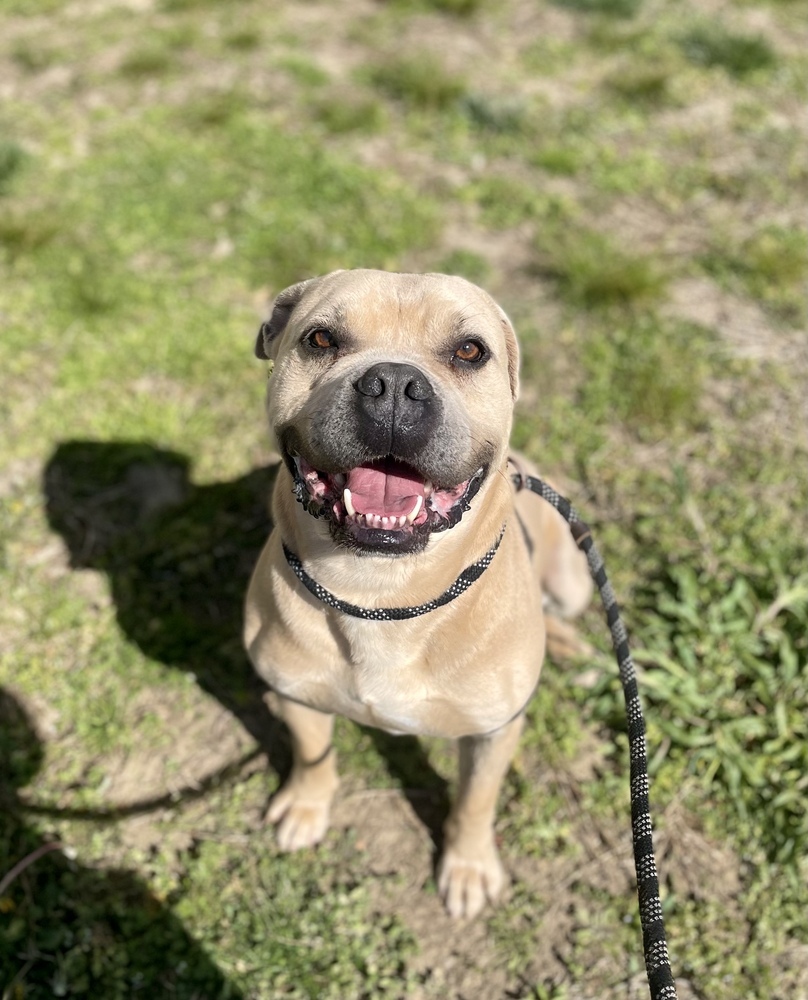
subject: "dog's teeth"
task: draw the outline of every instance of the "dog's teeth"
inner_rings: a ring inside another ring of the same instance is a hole
[[[349,516],[353,517],[356,513],[355,509],[353,505],[351,491],[346,487],[343,491],[343,502]]]
[[[385,528],[390,527],[390,518],[386,516],[381,516],[381,526]]]
[[[423,501],[422,495],[418,495],[413,509],[404,519],[411,524],[419,514]]]
[[[368,515],[368,519],[369,523],[372,522],[372,527],[376,528],[380,528],[382,524],[382,519],[380,515],[376,514],[377,515]]]
[[[427,480],[424,484],[424,497],[429,497],[432,493],[434,488],[432,482]]]
[[[407,522],[407,518],[405,515],[401,515],[398,519],[398,526],[400,527],[404,527]]]

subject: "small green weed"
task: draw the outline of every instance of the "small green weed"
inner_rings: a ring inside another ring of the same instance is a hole
[[[293,53],[278,60],[277,66],[291,75],[298,83],[310,87],[320,87],[329,82],[329,74],[309,58]]]
[[[664,103],[669,97],[669,87],[671,76],[669,69],[662,65],[647,64],[632,62],[623,66],[606,78],[605,85],[608,90],[627,101],[653,105]]]
[[[552,199],[539,191],[538,186],[532,186],[514,178],[493,175],[481,178],[468,186],[465,195],[479,206],[485,224],[497,228],[509,228],[532,218],[536,218],[547,214]]]
[[[145,78],[162,75],[168,72],[172,64],[172,57],[167,48],[154,45],[148,45],[130,52],[121,62],[120,71],[123,76],[134,78]]]
[[[62,222],[55,210],[39,209],[26,212],[15,206],[4,207],[0,204],[0,247],[5,248],[11,258],[33,251],[50,243],[61,228]]]
[[[773,225],[765,227],[741,244],[738,260],[742,270],[754,287],[760,288],[760,293],[765,297],[767,287],[781,288],[808,281],[808,229]]]
[[[533,155],[532,160],[535,164],[551,174],[562,176],[574,176],[582,165],[582,156],[579,150],[568,146],[550,143],[542,147]]]
[[[397,9],[415,12],[421,10],[448,14],[460,17],[469,17],[481,11],[487,4],[489,0],[394,0],[394,5]]]
[[[657,720],[677,756],[702,781],[705,791],[730,801],[748,840],[764,846],[771,860],[783,863],[805,856],[808,846],[808,815],[804,803],[808,769],[808,721],[803,707],[808,703],[808,644],[802,624],[808,605],[808,575],[800,571],[801,561],[782,562],[781,554],[759,553],[756,567],[741,574],[728,562],[715,573],[678,563],[638,597],[638,606],[645,609],[645,649],[639,657],[649,668],[643,683]]]
[[[6,140],[0,140],[0,196],[7,193],[11,182],[22,166],[25,159],[25,152],[17,143]]]
[[[790,322],[801,322],[806,313],[805,288],[808,278],[808,229],[768,224],[740,243],[718,242],[700,261],[708,273],[725,282],[740,281],[748,293]]]
[[[475,127],[495,133],[520,135],[527,129],[527,114],[523,101],[512,98],[498,98],[483,94],[476,93],[464,96],[460,102],[460,109]]]
[[[373,84],[391,97],[415,108],[433,111],[445,110],[458,102],[465,91],[465,83],[461,78],[448,72],[435,56],[424,53],[410,58],[394,58],[369,69],[368,74]]]
[[[643,437],[680,427],[693,428],[700,419],[699,403],[714,339],[709,332],[699,327],[647,318],[633,323],[596,327],[589,331],[582,358],[587,377],[582,389],[582,404],[593,421],[619,418]]]
[[[707,67],[721,67],[733,76],[742,77],[757,71],[771,68],[776,62],[776,55],[768,41],[761,35],[748,35],[731,32],[718,22],[713,22],[695,27],[679,38],[679,44],[686,58],[695,65]]]
[[[387,117],[384,106],[379,100],[372,98],[364,99],[346,95],[341,97],[330,94],[327,98],[315,103],[314,112],[316,119],[323,124],[328,131],[337,134],[353,132],[377,133],[383,130],[387,121]]]
[[[192,130],[225,126],[245,110],[248,103],[247,97],[241,91],[234,90],[211,94],[195,103],[187,105],[184,111],[184,119]]]
[[[38,73],[52,65],[55,59],[55,54],[51,49],[40,46],[25,40],[19,40],[12,49],[11,57],[15,64],[30,73]]]
[[[235,30],[225,35],[224,39],[224,43],[226,47],[236,51],[246,52],[255,50],[259,48],[262,42],[262,35],[259,29],[255,27],[243,27]]]
[[[588,14],[593,14],[613,18],[626,18],[633,17],[639,10],[642,4],[642,0],[551,0],[555,5]]]
[[[445,273],[461,276],[477,284],[483,285],[490,276],[491,270],[489,262],[480,254],[464,249],[458,249],[453,251],[441,260],[438,266],[438,270]]]
[[[642,300],[657,297],[664,286],[664,280],[656,264],[647,257],[636,256],[615,246],[611,240],[604,235],[580,225],[551,222],[540,229],[537,243],[539,272],[555,279],[562,294],[569,302],[589,308],[619,304],[626,305]]]
[[[221,0],[162,0],[161,6],[166,12],[175,13],[179,13],[218,6]]]

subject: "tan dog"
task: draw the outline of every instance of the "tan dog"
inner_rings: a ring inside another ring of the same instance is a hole
[[[537,496],[514,492],[508,468],[508,444],[518,380],[518,349],[514,331],[502,310],[485,292],[459,277],[342,270],[282,291],[259,335],[255,353],[274,362],[267,403],[269,423],[283,460],[273,497],[274,529],[256,567],[247,597],[245,641],[255,669],[277,695],[294,744],[292,775],[269,807],[268,818],[278,824],[278,843],[288,851],[312,845],[323,837],[338,780],[331,742],[334,712],[390,732],[459,738],[460,787],[450,816],[438,876],[440,892],[451,915],[472,916],[500,891],[504,878],[492,833],[496,800],[522,727],[523,711],[537,683],[545,649],[544,603],[549,599],[564,616],[579,613],[592,593],[587,567],[560,516]],[[373,609],[402,609],[389,620]]]

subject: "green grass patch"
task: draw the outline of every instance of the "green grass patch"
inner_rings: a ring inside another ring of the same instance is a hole
[[[329,74],[310,59],[296,53],[290,53],[279,60],[277,65],[293,77],[296,82],[308,87],[321,87],[329,82]]]
[[[33,74],[41,72],[55,63],[58,57],[55,50],[26,40],[18,40],[11,49],[11,57],[14,63],[27,72]]]
[[[128,54],[123,60],[120,67],[121,75],[132,78],[145,78],[164,75],[171,69],[172,65],[171,53],[166,47],[155,44],[151,44],[136,49]]]
[[[808,817],[804,807],[806,735],[803,707],[808,699],[808,677],[805,670],[806,640],[801,624],[808,607],[808,578],[795,563],[782,564],[789,543],[778,553],[750,553],[755,562],[740,575],[729,550],[713,572],[678,562],[635,594],[635,607],[644,624],[643,647],[636,656],[648,668],[642,682],[656,724],[670,743],[670,757],[698,778],[705,797],[729,803],[735,815],[735,833],[750,851],[762,846],[770,860],[783,864],[804,856],[808,843]]]
[[[260,48],[262,41],[262,32],[256,27],[242,27],[234,30],[226,34],[224,38],[224,43],[226,47],[238,52],[249,52]]]
[[[484,224],[496,229],[513,227],[527,220],[547,215],[558,200],[544,194],[538,185],[529,185],[515,178],[493,175],[483,177],[473,182],[466,189],[464,196],[479,206]]]
[[[755,72],[771,68],[777,63],[777,56],[769,43],[762,35],[749,35],[732,32],[718,22],[710,22],[695,27],[677,39],[686,58],[695,65],[711,68],[719,66],[735,77],[743,77]]]
[[[562,176],[574,176],[582,166],[583,160],[581,152],[573,147],[555,144],[551,143],[540,148],[533,156],[533,162],[544,170],[551,174]]]
[[[427,53],[411,57],[396,57],[367,69],[368,78],[381,91],[391,97],[417,109],[433,111],[445,110],[456,104],[466,91],[466,85],[462,78],[449,72],[438,58]]]
[[[642,5],[642,0],[551,0],[555,5],[578,12],[612,18],[629,18],[635,16]]]
[[[336,134],[359,132],[372,134],[383,131],[387,123],[387,113],[382,102],[374,98],[363,98],[352,95],[335,96],[329,93],[329,96],[315,103],[314,112],[316,119],[329,131]]]
[[[666,103],[670,97],[671,72],[665,65],[634,63],[622,65],[619,70],[609,75],[605,82],[607,88],[614,94],[626,100],[643,104],[656,105]]]
[[[498,97],[477,93],[473,93],[465,96],[460,103],[460,109],[474,127],[494,133],[519,135],[528,129],[528,117],[524,102],[518,98],[508,97]]]
[[[489,0],[393,0],[393,6],[400,11],[415,13],[425,11],[451,15],[461,18],[467,18],[479,13],[485,9],[488,4]]]
[[[20,146],[12,141],[2,140],[0,144],[0,196],[8,193],[13,179],[23,166],[25,159],[25,152]]]
[[[485,257],[473,251],[458,248],[442,258],[439,264],[439,270],[445,273],[461,276],[472,282],[482,285],[490,278],[491,268]]]
[[[701,422],[700,403],[705,379],[710,370],[711,353],[715,348],[715,338],[710,332],[690,324],[680,324],[649,317],[628,324],[617,321],[612,324],[601,323],[587,333],[582,360],[587,377],[583,386],[581,403],[594,422],[618,418],[642,437],[658,437],[663,431],[691,430]]]
[[[537,270],[555,280],[562,296],[572,304],[589,308],[617,305],[628,305],[658,297],[663,290],[665,282],[659,267],[646,256],[637,256],[616,246],[607,236],[580,225],[572,223],[551,222],[540,227],[537,243]]]
[[[808,282],[808,228],[767,225],[741,242],[717,242],[700,262],[706,271],[728,286],[740,284],[744,290],[782,318],[792,323],[803,323],[806,313],[805,289]]]

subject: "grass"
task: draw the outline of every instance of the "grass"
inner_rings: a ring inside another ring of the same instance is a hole
[[[557,6],[578,12],[612,18],[631,18],[641,9],[642,0],[552,0]]]
[[[695,65],[711,68],[719,67],[736,77],[744,77],[754,72],[771,68],[776,64],[776,55],[769,42],[761,35],[749,35],[732,32],[719,23],[706,23],[693,28],[680,38],[679,43],[686,58]]]
[[[382,92],[414,108],[435,111],[446,110],[456,103],[466,91],[463,79],[447,71],[438,58],[426,53],[411,57],[395,57],[368,69],[369,80]]]
[[[573,304],[588,308],[592,308],[614,305],[627,305],[659,296],[664,286],[664,279],[658,267],[646,256],[637,256],[619,248],[607,237],[593,230],[570,223],[556,223],[551,221],[547,226],[540,226],[537,244],[539,271],[555,280],[562,295]]]
[[[548,663],[500,803],[497,833],[512,884],[501,904],[470,926],[452,927],[438,907],[429,855],[452,789],[454,753],[440,741],[396,739],[340,722],[335,733],[344,781],[336,825],[320,851],[281,857],[260,817],[289,760],[288,736],[268,716],[238,639],[245,582],[267,528],[267,447],[262,417],[264,370],[251,359],[254,334],[269,297],[292,281],[336,267],[372,266],[460,273],[492,290],[516,323],[522,348],[522,387],[513,440],[559,480],[591,522],[630,627],[648,719],[665,912],[675,970],[696,996],[774,1000],[805,995],[808,719],[804,359],[799,347],[808,257],[804,219],[804,34],[793,5],[746,3],[726,22],[708,22],[692,0],[662,10],[630,1],[563,2],[525,18],[519,4],[420,0],[333,12],[281,3],[271,18],[252,0],[233,11],[210,0],[163,0],[153,10],[11,0],[0,15],[0,58],[5,68],[0,151],[0,676],[0,876],[47,841],[66,845],[40,858],[0,894],[0,991],[11,998],[167,996],[186,997],[624,997],[642,990],[639,931],[628,859],[627,762],[622,707],[598,609],[587,612],[581,629],[600,651],[579,665]]]
[[[808,276],[808,231],[804,228],[771,224],[763,226],[743,240],[715,240],[713,246],[702,259],[704,269],[730,287],[737,284],[781,318],[795,325],[800,324],[806,315],[804,291]]]

